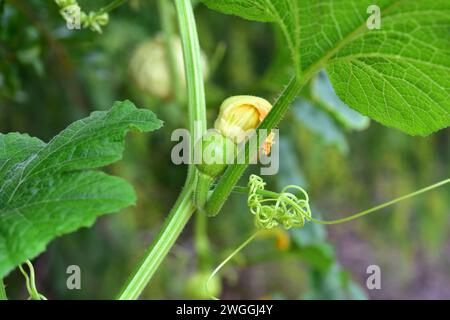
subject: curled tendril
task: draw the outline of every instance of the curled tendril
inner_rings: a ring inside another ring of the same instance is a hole
[[[266,184],[261,177],[255,175],[251,175],[248,184],[248,204],[251,213],[255,214],[255,224],[260,230],[253,234],[246,240],[234,251],[214,270],[206,283],[206,290],[210,293],[208,285],[211,280],[220,270],[228,262],[239,252],[243,249],[265,230],[268,230],[280,225],[287,229],[294,227],[303,227],[306,221],[309,221],[320,224],[337,224],[357,219],[402,201],[416,196],[442,186],[450,182],[450,178],[438,182],[403,196],[394,199],[371,208],[340,219],[326,221],[314,219],[311,215],[308,193],[299,186],[291,185],[286,187],[279,193],[264,190]],[[300,192],[304,197],[304,199],[300,199],[288,190]],[[211,294],[212,299],[218,300],[219,299]]]
[[[39,293],[36,287],[35,280],[35,273],[34,268],[32,264],[28,259],[25,263],[28,266],[29,270],[29,274],[24,270],[22,266],[18,266],[21,272],[25,278],[26,282],[26,287],[30,297],[28,298],[31,300],[47,300],[47,298],[43,295]]]
[[[249,189],[248,204],[250,211],[255,217],[255,224],[258,229],[271,229],[277,226],[281,225],[286,229],[294,227],[303,227],[307,221],[312,220],[309,202],[309,197],[306,191],[301,187],[293,185],[289,185],[282,189],[280,193],[268,192],[264,192],[265,183],[262,178],[256,175],[250,175],[248,186]],[[293,193],[300,193],[304,198],[298,197]]]

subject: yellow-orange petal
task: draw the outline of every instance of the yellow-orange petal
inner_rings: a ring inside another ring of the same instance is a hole
[[[256,129],[272,108],[272,105],[265,99],[259,97],[244,95],[234,96],[227,99],[221,104],[219,115],[215,123],[215,128],[226,137],[231,139],[237,143],[244,141],[246,137],[246,133],[252,129]]]

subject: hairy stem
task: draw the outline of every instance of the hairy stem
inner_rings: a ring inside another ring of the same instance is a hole
[[[193,193],[196,185],[197,173],[192,161],[193,157],[194,143],[191,143],[190,162],[188,173],[185,185],[174,206],[156,238],[141,260],[119,295],[117,299],[124,300],[137,299],[145,288],[160,265],[174,244],[195,210],[193,202]],[[196,128],[203,134],[206,130],[206,120],[204,87],[200,61],[200,49],[191,2],[190,0],[175,0],[180,33],[183,49],[187,88],[189,117],[189,130],[192,136]]]
[[[194,233],[195,245],[197,256],[198,262],[198,266],[197,266],[200,271],[205,271],[209,268],[210,264],[210,249],[207,232],[207,226],[208,218],[204,212],[196,212],[195,215]]]
[[[207,127],[206,118],[206,110],[204,86],[203,76],[200,53],[200,48],[191,1],[189,0],[175,0],[177,15],[179,26],[180,36],[182,41],[185,71],[186,75],[187,90],[189,114],[189,129],[192,134],[197,125],[203,135]]]
[[[203,174],[199,173],[198,176],[197,182],[197,186],[195,192],[194,201],[196,206],[199,210],[203,210],[203,208],[207,200],[208,194],[211,184],[213,181],[213,179]]]
[[[156,238],[153,243],[144,255],[137,267],[123,288],[118,298],[120,300],[132,300],[137,299],[145,288],[160,265],[174,244],[180,234],[189,220],[194,210],[192,198],[192,194],[195,184],[186,185],[183,190]]]
[[[176,9],[180,35],[182,42],[183,53],[187,87],[189,130],[191,134],[190,161],[188,172],[188,179],[195,177],[197,173],[194,167],[194,148],[195,142],[192,138],[197,131],[201,137],[207,129],[206,114],[206,108],[204,86],[202,69],[200,55],[200,48],[191,1],[189,0],[175,0]]]

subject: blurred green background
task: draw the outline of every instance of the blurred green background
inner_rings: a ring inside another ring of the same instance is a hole
[[[131,99],[137,106],[152,109],[165,123],[164,128],[152,134],[130,134],[124,159],[106,170],[129,180],[134,185],[139,199],[136,206],[99,219],[93,227],[55,240],[45,253],[34,260],[38,289],[50,299],[108,299],[114,297],[160,227],[183,185],[187,168],[171,164],[170,149],[177,143],[170,141],[171,131],[186,126],[186,106],[181,92],[158,96],[139,85],[141,68],[130,68],[130,61],[138,47],[161,34],[161,17],[157,1],[131,0],[110,13],[110,21],[101,34],[88,30],[69,30],[53,1],[25,0],[9,0],[0,2],[0,131],[4,133],[12,131],[26,132],[47,141],[70,123],[88,115],[91,111],[109,109],[115,100]],[[290,299],[450,299],[450,243],[449,238],[450,188],[442,188],[353,222],[327,227],[310,224],[300,230],[275,230],[256,240],[220,271],[221,298]],[[294,104],[280,126],[280,173],[266,178],[269,189],[278,190],[289,184],[297,184],[307,189],[310,195],[314,215],[332,219],[354,213],[450,176],[450,132],[448,128],[426,138],[412,137],[397,130],[384,127],[352,111],[335,97],[325,73],[320,73],[307,87]],[[256,23],[216,13],[197,3],[195,11],[201,45],[209,72],[206,82],[207,109],[210,126],[217,115],[220,104],[226,97],[241,94],[259,95],[273,102],[292,72],[277,30],[270,24]],[[205,276],[254,231],[252,215],[247,211],[245,195],[233,194],[219,216],[208,220],[209,249],[199,263],[194,236],[195,218],[189,225],[142,296],[148,299],[198,298]],[[10,298],[27,298],[23,277],[16,270],[5,279]],[[66,268],[73,264],[80,265],[82,273],[82,290],[68,290]],[[382,290],[368,290],[366,285],[368,265],[377,265],[381,267]],[[97,10],[109,1],[86,1],[78,1],[84,11]],[[157,68],[168,61],[154,57],[144,63],[146,68]],[[176,28],[175,16],[169,11],[166,19]],[[248,174],[260,171],[252,167],[240,183],[245,185]]]

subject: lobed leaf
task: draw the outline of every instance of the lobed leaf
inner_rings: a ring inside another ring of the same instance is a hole
[[[101,172],[89,170],[109,164],[121,159],[124,148],[124,138],[127,131],[134,129],[144,132],[156,130],[163,124],[150,110],[137,109],[130,101],[115,102],[110,111],[93,112],[89,117],[73,123],[47,143],[24,134],[14,133],[0,135],[0,279],[18,265],[42,252],[47,244],[56,237],[93,224],[97,216],[116,211],[133,204],[136,198],[132,186],[121,178],[109,176]]]
[[[370,119],[347,106],[336,94],[325,71],[321,71],[311,80],[311,95],[313,100],[330,114],[345,128],[352,130],[358,130],[358,131],[366,129],[370,123]]]

